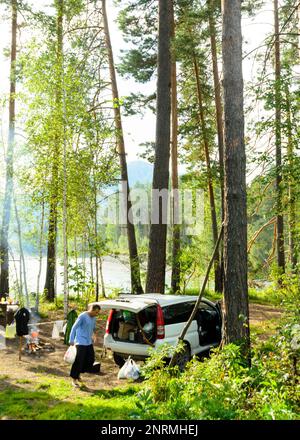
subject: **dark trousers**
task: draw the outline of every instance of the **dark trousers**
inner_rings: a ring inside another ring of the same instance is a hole
[[[95,359],[95,354],[94,350],[93,345],[86,346],[82,345],[76,345],[77,352],[75,360],[73,364],[70,372],[70,376],[74,379],[78,379],[80,377],[80,373],[86,373],[84,372],[93,373],[100,373],[100,363],[94,365]]]

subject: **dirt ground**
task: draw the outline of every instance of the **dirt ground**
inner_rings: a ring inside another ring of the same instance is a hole
[[[18,338],[7,340],[7,344],[6,349],[0,350],[0,376],[8,376],[13,380],[26,380],[34,381],[37,375],[53,375],[70,380],[69,376],[70,366],[64,362],[63,357],[67,347],[63,344],[63,337],[58,340],[51,339],[53,324],[45,324],[40,326],[40,340],[45,343],[51,343],[55,349],[53,352],[42,350],[37,354],[25,354],[23,349],[21,361],[18,357],[19,342]],[[107,351],[106,356],[101,359],[101,370],[100,375],[82,374],[84,382],[91,392],[96,391],[100,388],[105,390],[127,385],[127,381],[118,380],[117,376],[119,368],[114,364],[110,351]],[[250,304],[250,323],[254,325],[263,325],[269,321],[277,321],[280,317],[282,313],[278,308],[262,305]],[[103,338],[105,331],[105,316],[100,316],[97,326],[97,341],[95,345],[96,361],[100,361],[102,350]],[[57,314],[51,313],[47,319],[41,321],[52,321],[56,319],[62,319],[61,314]],[[266,338],[269,334],[263,334],[262,339]],[[0,391],[2,389],[0,380]]]
[[[19,358],[19,338],[11,339],[6,339],[6,349],[0,350],[0,375],[9,377],[14,380],[23,379],[33,381],[37,374],[49,374],[69,380],[70,365],[62,359],[67,348],[62,337],[58,341],[51,338],[52,334],[53,324],[45,324],[40,326],[40,332],[39,337],[41,342],[45,343],[49,343],[54,347],[54,351],[41,350],[36,354],[27,354],[24,349],[25,341],[24,339],[21,361]],[[110,352],[107,352],[105,357],[101,358],[102,350],[103,338],[105,331],[105,319],[100,317],[97,324],[97,343],[94,345],[97,362],[101,362],[101,366],[100,375],[86,374],[82,374],[85,383],[89,390],[93,391],[109,389],[122,386],[127,385],[126,381],[118,380],[117,376],[119,369],[114,363]],[[48,322],[57,319],[63,319],[57,314],[42,321]],[[1,389],[1,380],[0,382],[0,391]]]
[[[282,311],[278,308],[277,308],[270,306],[255,304],[250,304],[250,323],[253,324],[260,323],[265,321],[274,320],[279,320],[282,315]]]

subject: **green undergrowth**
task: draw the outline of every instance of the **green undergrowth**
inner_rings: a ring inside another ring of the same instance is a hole
[[[231,420],[300,420],[300,301],[299,292],[291,286],[290,295],[290,302],[285,305],[285,315],[277,325],[273,324],[266,329],[275,333],[264,341],[259,338],[259,331],[255,332],[252,327],[251,350],[251,366],[249,366],[242,354],[240,346],[233,344],[229,344],[212,352],[210,357],[199,360],[195,358],[188,364],[184,372],[180,373],[177,367],[173,368],[164,366],[163,362],[165,355],[163,346],[161,352],[154,352],[143,367],[142,372],[146,379],[135,410],[130,417],[141,419],[172,419]]]
[[[285,298],[284,290],[279,290],[273,287],[269,287],[261,290],[258,290],[250,287],[248,292],[249,298],[249,302],[263,305],[267,305],[276,307],[280,307]],[[212,301],[218,301],[223,298],[222,294],[207,289],[205,292],[204,297]],[[199,295],[199,289],[187,289],[184,294],[187,295],[195,295],[195,296]]]

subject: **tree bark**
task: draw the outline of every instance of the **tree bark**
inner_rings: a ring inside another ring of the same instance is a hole
[[[89,237],[88,241],[89,245],[89,249],[90,255],[89,254],[90,260],[90,269],[91,283],[94,284],[94,278],[93,261],[93,247],[91,241],[91,237]]]
[[[282,163],[281,140],[281,66],[280,43],[279,28],[278,5],[278,0],[274,0],[274,13],[275,47],[275,132],[276,154],[276,197],[277,231],[277,263],[280,274],[285,273],[285,264],[284,241],[284,224],[282,204]],[[280,278],[278,283],[281,284]]]
[[[298,55],[300,60],[300,2],[298,5],[298,11],[297,9],[298,15]]]
[[[64,70],[64,64],[63,33],[64,29],[63,25],[64,15],[64,0],[57,0],[58,26],[58,59],[59,79],[61,86],[61,101],[62,131],[61,129],[63,152],[63,198],[62,202],[63,214],[63,264],[64,268],[63,273],[63,283],[64,305],[64,317],[66,320],[69,310],[69,298],[68,275],[68,244],[67,221],[67,187],[68,183],[67,178],[67,155],[66,132],[66,112],[65,93]]]
[[[42,268],[43,250],[43,245],[44,225],[44,218],[45,204],[43,199],[42,204],[42,213],[40,229],[39,246],[39,269],[37,279],[36,300],[36,304],[35,306],[37,313],[39,309],[40,291],[40,280]]]
[[[57,26],[56,30],[57,34],[57,46],[56,50],[57,56],[57,60],[56,58],[58,72],[56,82],[55,98],[56,100],[56,121],[58,128],[54,147],[51,183],[50,196],[50,205],[48,229],[47,258],[46,278],[44,288],[45,294],[47,300],[53,302],[56,296],[56,287],[55,283],[56,273],[56,253],[57,231],[58,202],[59,194],[58,188],[59,168],[58,162],[60,155],[61,145],[63,141],[63,128],[61,125],[63,116],[62,107],[62,92],[62,59],[63,37],[63,0],[56,0],[55,4],[57,11]]]
[[[11,36],[11,50],[10,73],[10,86],[9,109],[9,123],[8,144],[6,156],[6,179],[2,222],[0,246],[1,273],[0,276],[0,298],[8,296],[9,294],[9,252],[8,237],[10,222],[12,198],[13,194],[13,161],[15,137],[15,105],[16,79],[15,75],[16,71],[16,64],[17,44],[16,40],[17,36],[17,0],[11,0],[11,6],[12,16],[11,27],[12,31]]]
[[[20,267],[23,267],[23,271],[22,269],[23,274],[25,293],[26,303],[26,307],[30,308],[30,303],[29,299],[27,282],[26,273],[26,267],[24,254],[23,249],[22,240],[21,225],[18,213],[18,211],[15,197],[13,197],[15,212],[15,216],[17,224],[18,236],[20,255]],[[21,281],[22,279],[22,274],[20,273]]]
[[[224,102],[224,141],[225,149],[224,153],[225,171],[224,181],[225,203],[224,248],[224,269],[225,273],[224,282],[225,322],[225,342],[230,343],[242,343],[246,356],[250,363],[250,340],[247,272],[247,217],[246,174],[246,160],[244,140],[243,76],[242,71],[242,44],[241,21],[241,0],[222,0],[222,20],[223,24],[222,47]]]
[[[158,213],[158,224],[151,221],[149,242],[148,263],[146,286],[146,292],[155,292],[164,293],[165,287],[166,257],[167,223],[166,219],[168,207],[168,203],[163,204],[161,198],[159,205],[156,201],[155,192],[158,190],[163,190],[168,192],[169,176],[170,142],[170,122],[171,100],[170,92],[171,86],[171,57],[170,50],[171,28],[171,12],[172,4],[171,0],[159,0],[159,23],[158,46],[158,68],[157,91],[156,130],[156,134],[155,157],[153,175],[152,194],[152,208],[151,206],[152,220]]]
[[[288,142],[287,149],[289,168],[288,182],[289,202],[289,241],[290,261],[292,268],[293,272],[295,272],[297,267],[298,257],[297,247],[296,243],[297,239],[296,228],[296,196],[295,191],[296,183],[294,175],[295,170],[294,165],[295,161],[294,142],[292,131],[291,108],[289,88],[288,84],[286,84],[286,97],[287,119],[286,123],[287,125],[287,132]]]
[[[10,256],[13,263],[15,275],[16,277],[15,281],[19,297],[18,298],[20,304],[23,304],[23,294],[21,284],[20,286],[18,275],[18,271],[16,265],[16,261],[12,252],[10,248],[9,250]],[[21,260],[19,260],[20,262],[20,276],[22,276],[21,264]],[[20,281],[22,284],[21,280]]]
[[[103,273],[103,264],[102,257],[103,256],[99,255],[99,269],[100,273],[101,287],[101,293],[103,298],[105,298],[106,297],[105,288]]]
[[[179,186],[178,171],[178,118],[177,95],[177,78],[176,55],[174,45],[171,55],[171,109],[172,131],[171,153],[172,173],[172,190],[173,194],[172,201],[172,263],[171,286],[172,293],[176,293],[180,291],[180,234],[179,215],[180,204],[178,190]],[[172,1],[171,18],[171,36],[173,43],[175,38],[174,0]]]
[[[56,259],[56,248],[57,226],[57,193],[51,195],[50,206],[49,219],[48,234],[47,253],[46,276],[44,288],[46,299],[51,302],[53,302],[55,298],[56,294],[55,283]],[[53,186],[58,184],[53,182],[54,178],[57,182],[58,175],[57,177],[57,164],[54,164],[52,168],[52,178]],[[57,191],[53,191],[54,193]]]
[[[222,224],[224,221],[224,134],[223,113],[223,109],[221,91],[221,86],[219,78],[218,60],[217,53],[216,32],[214,16],[214,12],[216,5],[214,0],[209,0],[209,23],[211,47],[212,60],[213,70],[214,90],[216,114],[216,118],[218,139],[219,161],[220,182],[221,194],[221,214]],[[221,270],[221,274],[219,291],[223,292],[224,265],[223,252],[223,241],[220,247],[221,262],[220,260]]]
[[[98,231],[97,218],[97,189],[96,185],[95,176],[94,177],[94,186],[93,184],[94,190],[94,226],[95,246],[96,267],[96,292],[95,301],[97,302],[99,299],[99,259],[98,240],[98,236],[97,229]]]
[[[113,99],[114,105],[114,114],[117,137],[118,152],[120,160],[121,177],[124,187],[123,186],[124,195],[123,199],[124,207],[124,211],[126,215],[127,231],[128,242],[130,263],[132,292],[138,294],[143,293],[140,276],[140,266],[135,231],[133,219],[129,219],[128,215],[132,210],[132,204],[130,198],[130,192],[127,167],[125,147],[119,99],[114,61],[107,16],[106,7],[106,0],[102,0],[102,6],[104,26],[105,40],[108,56]]]
[[[210,207],[212,226],[213,239],[214,247],[216,243],[218,238],[218,231],[216,210],[211,167],[211,163],[209,149],[209,142],[207,134],[207,129],[205,119],[203,104],[203,98],[201,89],[199,68],[197,60],[194,54],[193,62],[194,66],[195,76],[197,88],[197,94],[199,110],[199,117],[202,130],[203,140],[205,153],[207,172],[208,187]],[[215,291],[220,292],[222,291],[222,274],[220,262],[219,252],[218,249],[214,256],[215,284]]]

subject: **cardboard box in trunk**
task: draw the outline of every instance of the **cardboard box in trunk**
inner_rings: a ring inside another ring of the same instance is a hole
[[[124,340],[128,340],[129,338],[129,332],[134,330],[136,326],[132,324],[121,322],[119,324],[118,338]]]

